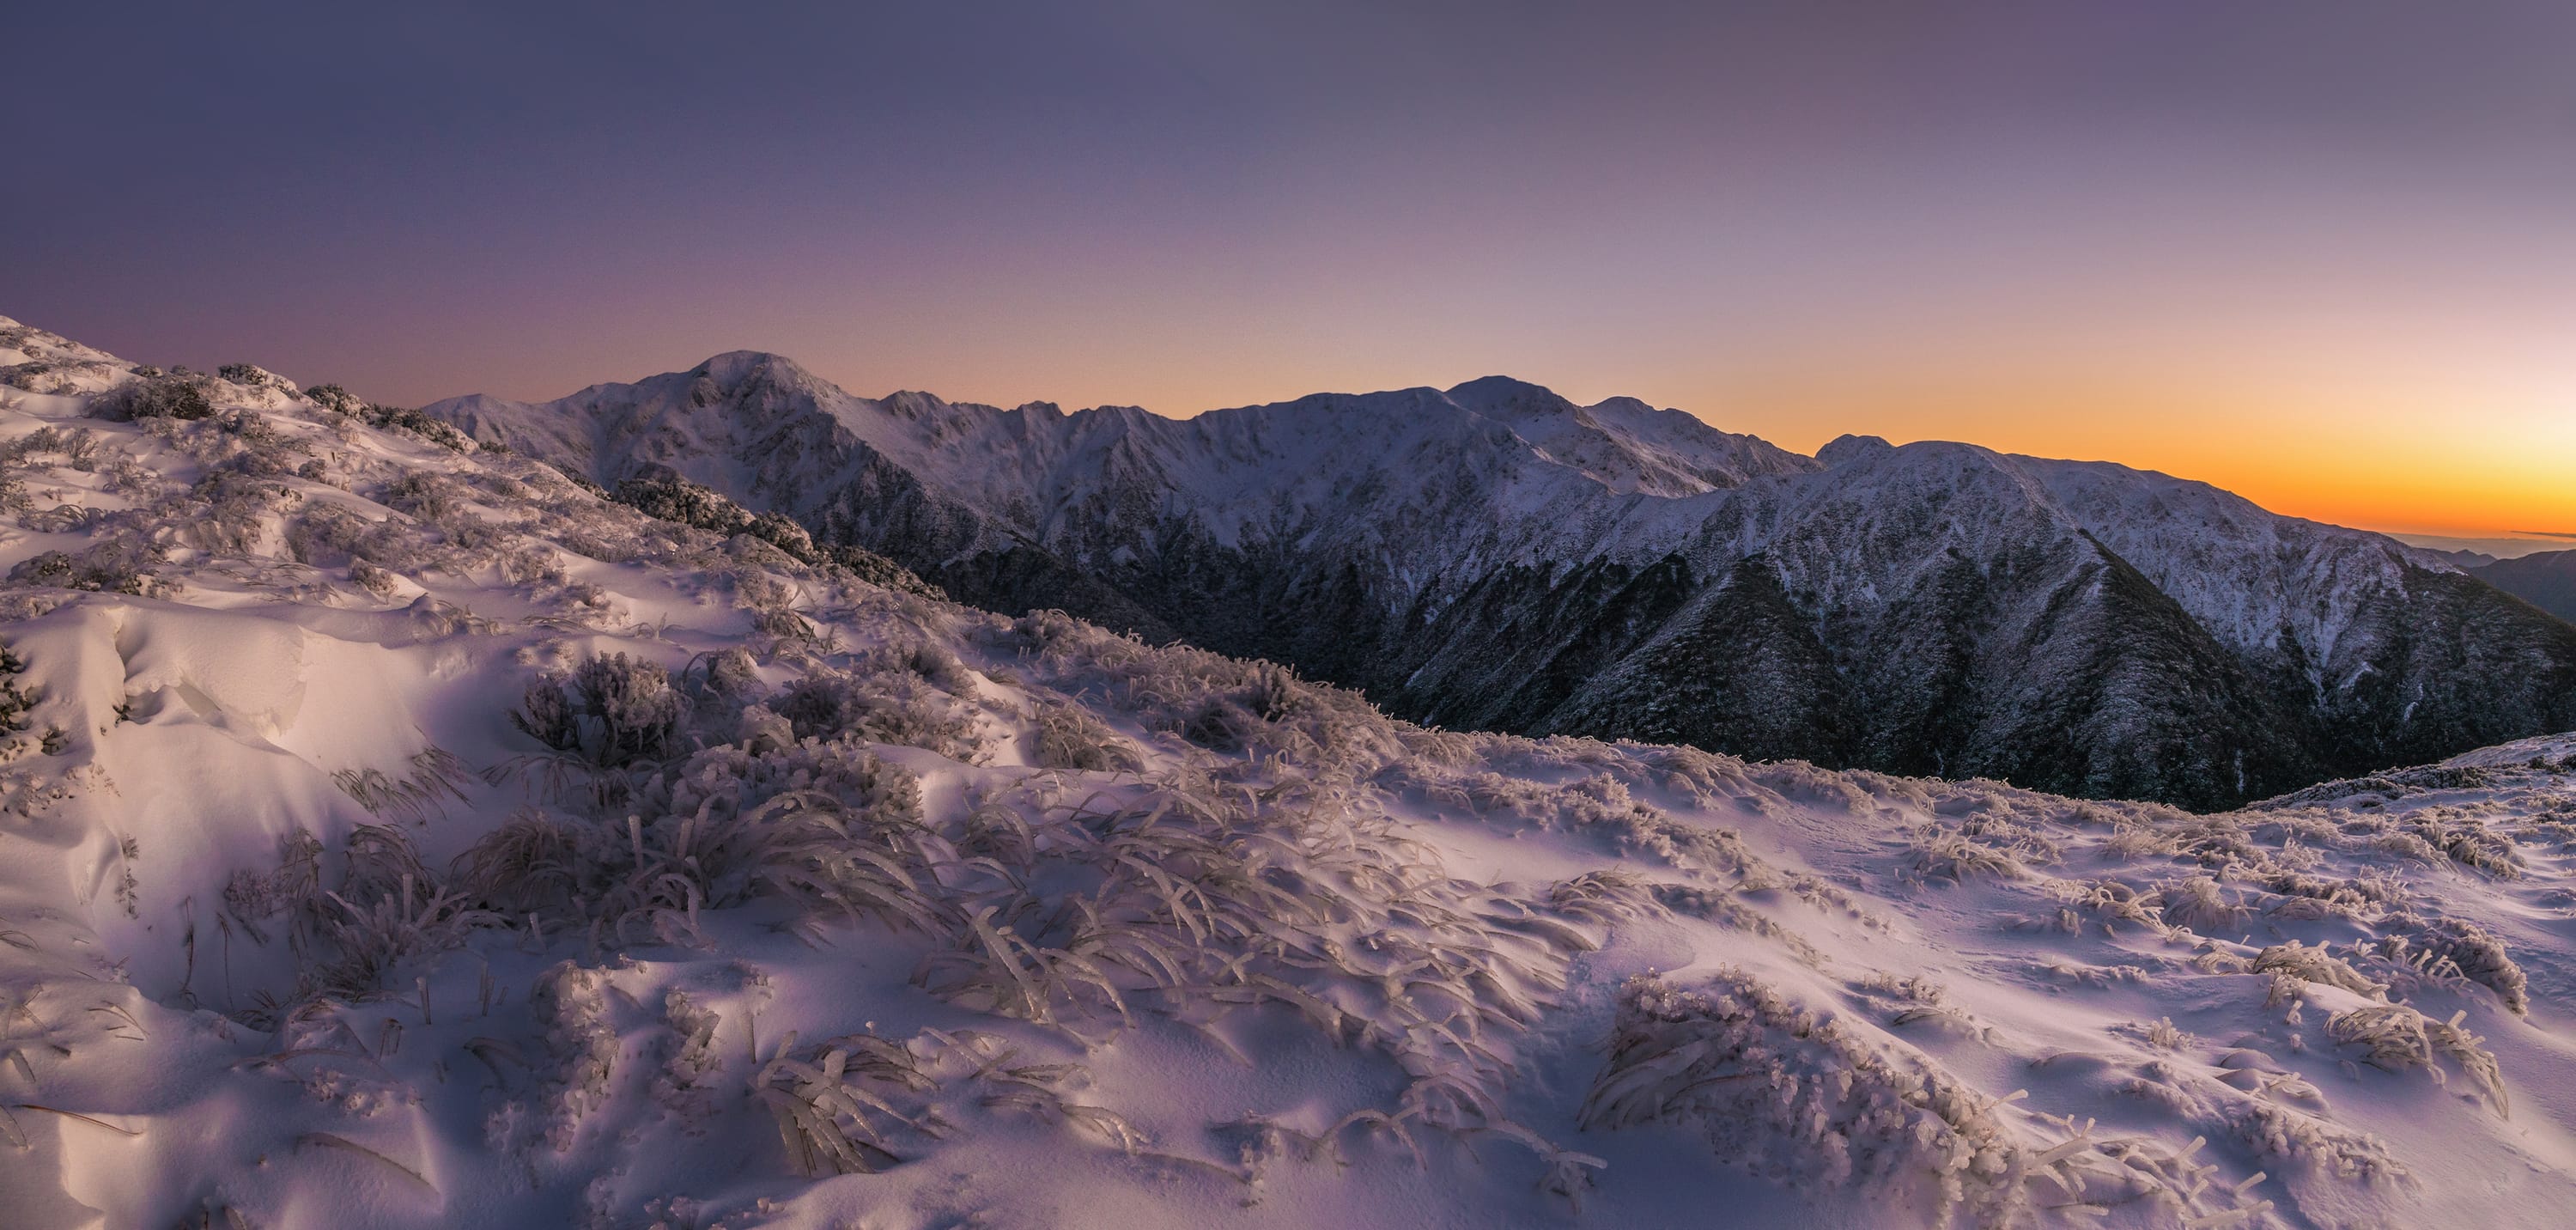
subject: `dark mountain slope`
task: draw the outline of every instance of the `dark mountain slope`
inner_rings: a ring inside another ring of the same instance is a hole
[[[2576,549],[2536,553],[2512,559],[2498,560],[2468,569],[2471,573],[2487,583],[2523,599],[2564,621],[2576,622]]]

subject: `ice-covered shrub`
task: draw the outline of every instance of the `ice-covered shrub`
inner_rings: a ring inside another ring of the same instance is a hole
[[[219,470],[207,476],[191,489],[192,513],[183,524],[189,542],[205,550],[236,555],[257,554],[273,517],[301,499],[291,488],[277,482],[255,478],[237,470]]]
[[[864,582],[886,589],[911,594],[935,601],[947,601],[946,591],[926,581],[910,569],[885,556],[855,545],[839,544],[822,548],[827,561]]]
[[[453,426],[413,408],[371,404],[357,412],[357,416],[373,427],[407,433],[452,451],[467,452],[473,447],[471,440]]]
[[[250,363],[230,363],[219,366],[216,374],[221,379],[245,388],[256,389],[274,386],[284,387],[284,382],[272,373]]]
[[[91,409],[96,416],[115,421],[163,418],[187,421],[205,419],[215,413],[210,394],[211,383],[205,376],[182,369],[142,377],[118,386],[94,399]]]
[[[27,712],[42,698],[41,690],[31,691],[21,686],[17,678],[26,671],[26,663],[4,644],[0,644],[0,734],[26,730],[31,722]]]
[[[355,414],[364,409],[366,403],[336,383],[324,383],[303,390],[303,395],[317,406],[338,414]]]
[[[593,765],[616,767],[673,753],[688,705],[660,664],[621,653],[588,657],[567,678],[549,677],[532,684],[510,719],[513,725],[555,751],[580,753]]]
[[[765,695],[766,689],[758,674],[758,665],[747,651],[734,647],[693,657],[675,681],[694,698],[694,702],[700,713],[713,714],[735,711]]]
[[[770,708],[789,722],[798,738],[856,738],[925,748],[960,761],[978,762],[985,754],[969,713],[952,698],[909,671],[878,669],[854,674],[821,669],[789,684],[770,702]]]
[[[76,555],[58,551],[45,551],[18,563],[8,574],[8,583],[14,586],[33,586],[160,597],[176,587],[152,575],[161,555],[155,547],[121,536],[86,549]]]
[[[378,498],[380,503],[424,521],[443,525],[452,519],[468,495],[457,482],[445,475],[429,471],[415,471],[406,474],[387,486]]]

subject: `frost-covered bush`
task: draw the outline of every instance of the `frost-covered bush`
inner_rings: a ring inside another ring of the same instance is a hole
[[[30,726],[29,710],[42,698],[41,690],[31,691],[21,687],[17,678],[27,670],[24,661],[5,645],[0,645],[0,733],[23,731]]]
[[[12,471],[30,459],[48,454],[60,455],[64,464],[77,471],[88,472],[95,470],[98,453],[98,436],[94,430],[83,426],[66,432],[52,426],[47,426],[0,444],[0,471]]]
[[[72,555],[59,551],[45,551],[14,565],[7,577],[9,585],[45,587],[146,596],[162,596],[174,587],[152,575],[161,553],[146,544],[127,538],[115,538]]]
[[[413,408],[371,404],[356,413],[358,417],[375,428],[405,432],[452,451],[467,452],[473,447],[471,440],[453,426]]]
[[[667,671],[659,664],[620,653],[587,658],[567,677],[547,677],[529,686],[520,707],[509,715],[512,724],[552,750],[579,753],[594,766],[619,767],[639,760],[660,758],[674,752],[688,701],[672,685]]]
[[[93,401],[90,411],[98,417],[116,421],[163,418],[186,421],[209,418],[215,411],[210,395],[211,382],[204,376],[181,369],[141,377],[110,390]]]
[[[452,520],[469,495],[455,480],[445,475],[429,471],[415,471],[404,475],[386,487],[380,495],[378,502],[423,521],[444,525]]]
[[[970,712],[947,693],[906,669],[877,669],[851,675],[826,668],[792,682],[771,701],[770,708],[789,722],[797,738],[852,738],[922,747],[960,761],[979,762],[986,756]]]
[[[275,386],[283,388],[283,383],[277,376],[255,365],[244,363],[231,363],[218,366],[217,375],[220,379],[246,388],[257,389]]]
[[[208,475],[190,491],[193,514],[184,520],[184,530],[189,541],[204,550],[237,555],[256,555],[273,519],[301,500],[295,491],[282,484],[252,477],[236,470],[223,470]]]
[[[337,414],[350,415],[358,413],[365,408],[366,403],[336,383],[326,383],[313,386],[302,391],[305,397],[319,407]]]
[[[881,554],[851,544],[838,544],[822,548],[825,559],[862,581],[881,588],[914,595],[934,601],[947,601],[948,595],[943,589],[925,580],[908,568]]]

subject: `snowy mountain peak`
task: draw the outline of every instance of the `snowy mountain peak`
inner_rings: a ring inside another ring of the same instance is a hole
[[[1480,412],[1505,417],[1532,415],[1569,414],[1579,409],[1574,403],[1544,386],[1501,375],[1492,375],[1460,383],[1445,391],[1446,396],[1462,405]]]
[[[1895,447],[1882,437],[1871,435],[1844,434],[1831,441],[1818,451],[1815,458],[1826,467],[1835,467],[1892,452]]]

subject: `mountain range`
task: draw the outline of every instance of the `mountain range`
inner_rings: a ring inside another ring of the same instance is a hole
[[[1842,437],[1810,457],[1625,397],[1585,406],[1510,378],[1358,395],[1328,394],[1177,419],[1116,407],[1067,413],[1044,402],[1004,410],[911,392],[857,398],[776,355],[734,351],[689,369],[534,404],[473,395],[425,406],[424,413],[603,485],[674,476],[902,563],[964,601],[1009,613],[1055,607],[1135,634],[1288,663],[1310,676],[1359,689],[1397,716],[1455,727],[1685,743],[1734,754],[1910,774],[1995,777],[2054,792],[2225,807],[2327,779],[2576,725],[2576,629],[2445,560],[2380,535],[2275,515],[2216,487],[2116,465],[2026,458],[1966,444]]]

